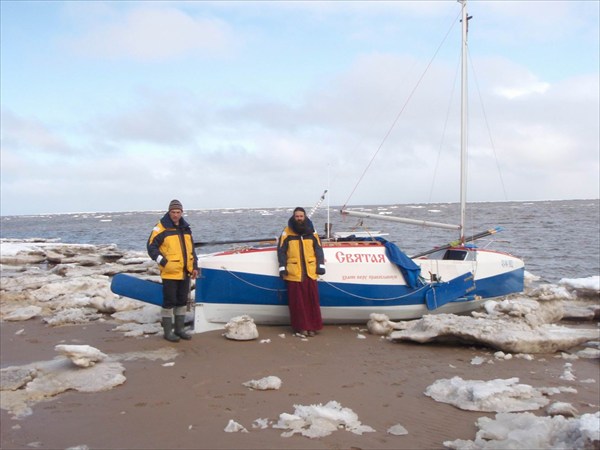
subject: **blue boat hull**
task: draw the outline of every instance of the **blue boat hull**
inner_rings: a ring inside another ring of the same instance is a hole
[[[203,269],[202,277],[196,288],[196,303],[212,303],[266,305],[287,305],[287,292],[285,284],[279,277],[247,273],[238,273],[221,270]],[[405,285],[368,285],[357,283],[333,283],[320,280],[318,283],[321,307],[360,307],[371,308],[410,305],[424,304],[425,294],[431,285],[427,285],[414,289],[410,288]],[[523,291],[523,268],[517,270],[474,282],[474,288],[468,293],[470,298],[478,296],[488,299]]]

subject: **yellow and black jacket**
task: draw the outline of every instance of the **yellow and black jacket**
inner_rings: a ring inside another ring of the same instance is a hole
[[[281,234],[278,245],[278,259],[280,271],[285,268],[283,279],[287,281],[301,282],[305,275],[314,280],[317,280],[317,273],[324,274],[324,255],[319,236],[315,231],[311,221],[307,217],[308,229],[304,234],[300,234],[294,230],[294,220],[293,217],[288,220],[288,225]]]
[[[176,226],[171,219],[167,212],[153,229],[147,243],[147,249],[149,256],[159,264],[161,278],[166,279],[182,280],[191,274],[193,270],[197,269],[197,256],[195,252],[194,247],[191,229],[188,223],[182,217],[179,222],[179,226]]]

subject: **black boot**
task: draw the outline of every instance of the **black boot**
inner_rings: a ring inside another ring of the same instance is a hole
[[[185,323],[185,315],[175,315],[175,335],[185,340],[191,340],[192,336],[191,335],[186,333],[184,329]]]
[[[164,338],[165,339],[171,342],[178,342],[180,339],[177,335],[173,333],[173,319],[170,317],[162,317],[162,319],[161,323],[163,328]]]

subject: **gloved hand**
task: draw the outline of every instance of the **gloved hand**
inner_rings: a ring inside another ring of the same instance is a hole
[[[324,275],[326,273],[325,266],[324,264],[321,264],[317,267],[316,272],[319,275]]]
[[[287,275],[288,275],[288,273],[287,269],[283,266],[282,265],[279,269],[279,276],[282,278]]]
[[[167,265],[168,260],[161,255],[159,255],[156,260],[156,261],[159,265],[163,267]]]

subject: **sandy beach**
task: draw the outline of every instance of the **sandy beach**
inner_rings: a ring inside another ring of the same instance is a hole
[[[473,440],[477,431],[474,421],[483,416],[494,417],[494,413],[465,411],[423,395],[426,388],[436,380],[455,376],[476,380],[518,377],[521,382],[537,387],[572,386],[577,392],[552,395],[552,401],[570,402],[581,414],[596,412],[600,403],[598,359],[578,359],[575,366],[577,381],[560,379],[566,361],[560,354],[536,355],[533,361],[519,359],[495,360],[490,348],[436,344],[395,343],[352,326],[326,326],[318,336],[305,340],[292,336],[287,326],[258,326],[259,340],[234,341],[224,338],[219,330],[194,335],[192,341],[170,344],[159,335],[137,338],[114,331],[115,323],[111,321],[56,327],[45,325],[39,319],[15,323],[3,322],[1,328],[2,367],[23,365],[35,361],[53,360],[57,355],[53,347],[58,344],[88,344],[111,356],[176,348],[177,356],[169,361],[139,357],[124,360],[126,382],[109,390],[96,393],[67,392],[32,406],[32,415],[16,420],[6,409],[1,412],[1,449],[48,448],[156,449],[173,448],[214,449],[422,449],[444,448],[443,441],[459,439]],[[282,438],[280,429],[251,427],[254,420],[261,418],[276,422],[281,413],[294,413],[294,405],[325,404],[332,399],[355,412],[362,423],[377,430],[360,435],[341,429],[325,437],[313,439],[298,435]],[[242,383],[272,375],[279,377],[283,383],[279,390],[260,391],[247,388]],[[249,432],[224,432],[230,419],[243,425]],[[399,423],[409,432],[405,435],[391,435],[386,430]],[[486,363],[474,366],[470,361],[477,356],[486,358]],[[596,383],[580,383],[585,379],[595,379]],[[543,409],[534,413],[544,415]]]

